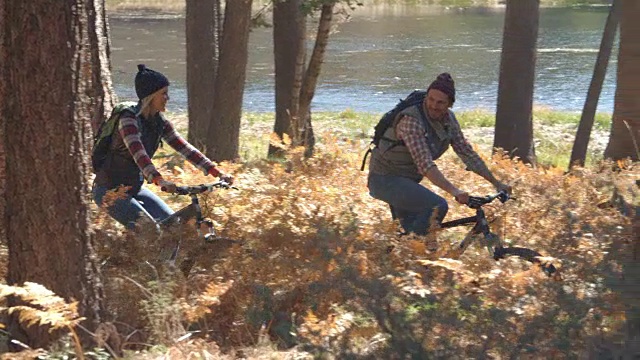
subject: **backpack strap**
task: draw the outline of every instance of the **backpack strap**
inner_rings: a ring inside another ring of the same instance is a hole
[[[421,116],[421,119],[425,128],[429,126],[427,116],[424,110],[423,106],[418,106],[419,112]]]
[[[366,162],[368,155],[372,152],[372,148],[370,144],[364,156],[361,166],[360,171],[364,171]]]

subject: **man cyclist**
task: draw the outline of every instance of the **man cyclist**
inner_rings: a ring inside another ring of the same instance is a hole
[[[448,205],[446,200],[420,184],[424,177],[449,194],[459,203],[466,204],[469,199],[469,194],[455,186],[441,173],[434,161],[441,157],[450,145],[469,170],[479,175],[495,186],[497,190],[511,191],[511,187],[497,179],[465,138],[455,115],[450,109],[455,101],[455,82],[448,73],[441,73],[429,86],[424,100],[421,104],[409,107],[400,112],[386,131],[378,146],[372,150],[368,181],[370,195],[389,204],[394,218],[398,219],[405,232],[426,236],[431,226],[440,224],[448,211]],[[435,250],[435,243],[429,243],[430,250]]]

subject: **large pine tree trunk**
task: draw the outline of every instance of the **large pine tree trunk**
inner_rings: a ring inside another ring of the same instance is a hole
[[[6,163],[5,148],[4,144],[5,140],[5,135],[6,117],[1,115],[0,116],[0,249],[6,245],[5,216],[5,210],[6,168]],[[4,1],[0,1],[0,60],[6,58],[6,48],[4,45],[4,35],[6,32],[6,18],[5,7],[6,3]],[[4,109],[5,103],[8,99],[8,89],[1,73],[0,74],[0,110]],[[3,71],[3,67],[0,62],[0,71]]]
[[[619,0],[614,0],[607,18],[593,75],[583,110],[580,122],[578,127],[569,165],[569,170],[573,166],[584,166],[586,159],[587,149],[601,91],[608,65],[619,20],[620,10]]]
[[[238,158],[240,127],[243,98],[246,75],[246,68],[248,60],[248,43],[251,19],[252,0],[234,0],[226,4],[224,20],[223,34],[221,44],[221,56],[218,63],[218,73],[216,77],[213,104],[215,110],[212,115],[207,134],[206,151],[208,157],[214,161],[233,160]]]
[[[620,43],[618,59],[617,80],[614,109],[610,139],[604,154],[606,158],[619,159],[629,157],[635,160],[639,160],[640,154],[640,101],[640,59],[640,20],[640,3],[636,0],[621,0]]]
[[[532,116],[533,98],[539,14],[539,0],[507,0],[503,38],[503,44],[501,58],[494,144],[494,148],[500,148],[519,158],[526,163],[535,163]]]
[[[28,281],[40,283],[66,299],[79,301],[79,312],[88,319],[85,325],[91,329],[101,321],[103,308],[100,281],[94,258],[89,229],[88,190],[87,175],[89,170],[87,141],[91,133],[90,119],[103,110],[86,95],[94,93],[101,82],[96,83],[91,51],[98,48],[94,36],[89,36],[91,13],[96,12],[98,18],[103,16],[90,0],[61,1],[57,0],[4,1],[4,15],[1,24],[4,38],[0,59],[2,91],[0,112],[6,123],[3,141],[6,152],[6,201],[8,212],[1,225],[6,229],[9,249],[8,284],[19,284]],[[46,346],[52,338],[46,332],[22,326],[14,320],[9,328],[12,335],[33,347]]]
[[[297,65],[299,54],[304,52],[305,18],[301,11],[301,0],[287,0],[274,3],[273,18],[274,60],[275,68],[275,105],[276,109],[274,129],[274,133],[282,138],[285,133],[292,138],[291,119],[291,113],[297,113],[299,91],[293,91],[297,82],[301,83],[301,68]],[[268,155],[276,155],[280,148],[270,145]]]
[[[213,101],[215,90],[214,86],[218,67],[221,18],[220,0],[186,0],[186,20],[185,20],[187,76],[188,102],[188,141],[200,149],[207,141],[207,133],[213,112]]]

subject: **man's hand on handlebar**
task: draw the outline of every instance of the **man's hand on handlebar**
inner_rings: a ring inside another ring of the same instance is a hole
[[[463,205],[468,204],[469,200],[469,193],[466,192],[461,190],[458,190],[455,194],[454,192],[454,197],[455,199],[458,203]]]
[[[504,191],[508,194],[511,195],[512,191],[512,186],[508,184],[500,182],[498,182],[495,186],[498,192]]]

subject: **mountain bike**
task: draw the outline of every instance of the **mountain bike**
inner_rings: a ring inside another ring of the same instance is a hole
[[[444,256],[453,259],[459,258],[475,239],[482,238],[483,244],[487,249],[493,259],[497,261],[508,256],[516,256],[529,262],[539,265],[544,272],[551,277],[557,270],[554,265],[543,260],[544,257],[538,252],[524,247],[505,247],[502,242],[499,236],[491,232],[482,206],[490,203],[497,199],[503,204],[510,199],[510,195],[506,192],[502,191],[496,194],[483,197],[470,197],[467,206],[472,209],[476,209],[476,215],[444,222],[439,227],[443,229],[473,224],[474,226],[460,243],[453,249]]]
[[[211,192],[217,189],[237,189],[224,181],[219,181],[214,183],[191,186],[177,186],[174,194],[181,196],[190,196],[191,200],[190,204],[180,209],[170,216],[159,223],[161,230],[178,238],[171,241],[172,250],[168,260],[169,266],[175,267],[177,262],[180,270],[186,278],[200,257],[207,256],[214,256],[241,242],[227,237],[221,237],[216,233],[213,221],[203,216],[198,196],[204,193]],[[195,227],[195,239],[186,240],[185,224],[189,227],[192,222]],[[168,191],[163,186],[162,191]],[[179,258],[183,260],[178,262]],[[179,255],[182,251],[183,255]]]

